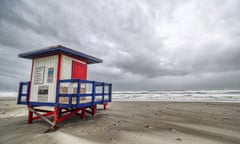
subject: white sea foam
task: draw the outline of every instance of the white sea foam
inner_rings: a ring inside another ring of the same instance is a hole
[[[174,101],[199,102],[240,102],[240,90],[203,90],[199,91],[185,90],[165,90],[161,91],[117,91],[113,92],[112,100],[117,101]]]
[[[16,98],[17,97],[17,93],[15,92],[1,92],[0,94],[0,98],[4,98],[2,97],[9,98],[7,97],[12,98]]]

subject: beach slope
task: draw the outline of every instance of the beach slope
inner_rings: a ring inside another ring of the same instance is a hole
[[[240,103],[210,103],[200,102],[196,103],[192,102],[118,102],[112,102],[109,106],[107,110],[103,110],[101,106],[98,107],[97,114],[93,117],[89,116],[83,121],[78,116],[74,116],[59,125],[59,129],[55,132],[49,133],[43,133],[50,126],[41,120],[37,121],[30,125],[27,124],[26,108],[21,106],[16,106],[14,100],[0,100],[1,107],[0,112],[0,143],[6,143],[10,144],[21,143],[31,144],[44,143],[56,143],[60,144],[71,143],[108,143],[112,144],[116,143],[123,144],[144,144],[148,143],[155,144],[155,143],[174,144],[184,143],[185,144],[200,144],[204,143],[213,144],[229,144],[231,143],[240,144]]]

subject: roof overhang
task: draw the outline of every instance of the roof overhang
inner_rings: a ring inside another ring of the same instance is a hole
[[[19,54],[18,56],[22,58],[32,59],[42,57],[54,55],[59,54],[63,54],[74,57],[79,59],[86,60],[87,63],[89,64],[98,63],[102,63],[103,61],[103,60],[89,55],[72,49],[59,45],[55,46],[52,46],[42,49],[37,50],[24,53]]]

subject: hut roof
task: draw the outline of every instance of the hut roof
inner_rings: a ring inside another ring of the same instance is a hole
[[[28,52],[19,54],[18,56],[23,58],[32,59],[40,57],[48,56],[58,54],[64,54],[81,59],[86,60],[86,61],[88,64],[99,63],[103,62],[102,59],[97,58],[81,52],[79,51],[74,50],[61,45],[55,45],[57,46],[52,46],[45,48]]]

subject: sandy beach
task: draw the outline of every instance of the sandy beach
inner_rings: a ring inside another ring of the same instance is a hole
[[[1,99],[0,104],[0,143],[9,144],[18,144],[22,143],[29,144],[47,143],[52,144],[81,143],[92,144],[90,143],[129,144],[155,144],[159,143],[168,144],[177,144],[181,143],[186,144],[201,144],[205,143],[210,144],[226,144],[231,143],[240,144],[240,103],[231,103],[181,102],[113,102],[109,105],[107,110],[103,110],[102,106],[98,106],[97,114],[92,118],[89,114],[85,120],[81,120],[78,116],[74,116],[66,121],[60,124],[57,131],[50,133],[43,133],[50,126],[41,120],[37,121],[30,125],[27,124],[26,107],[22,106],[16,105],[15,99]]]

